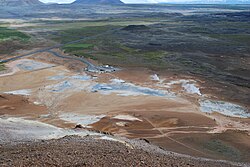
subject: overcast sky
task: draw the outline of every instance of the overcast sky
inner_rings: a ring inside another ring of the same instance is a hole
[[[180,1],[178,2],[183,1],[181,2],[186,1],[192,1],[190,0],[122,0],[123,2],[128,3],[150,3],[165,2],[176,2]],[[39,0],[46,3],[49,2],[64,3],[70,3],[76,0]]]

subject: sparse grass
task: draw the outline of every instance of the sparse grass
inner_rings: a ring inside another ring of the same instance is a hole
[[[20,49],[28,48],[31,43],[30,44],[31,38],[32,37],[24,33],[17,30],[8,28],[3,26],[0,26],[0,55],[3,54],[11,54],[11,53]]]

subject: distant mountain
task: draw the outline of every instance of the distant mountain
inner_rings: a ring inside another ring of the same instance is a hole
[[[114,5],[118,4],[116,5],[120,4],[123,4],[123,2],[119,0],[75,0],[77,1],[73,2],[73,4],[116,4]]]
[[[250,4],[250,0],[194,0],[188,1],[182,0],[184,1],[172,2],[170,3],[172,4]],[[167,2],[165,3],[169,3],[171,2]],[[161,2],[164,3],[166,2]]]
[[[41,4],[43,3],[38,0],[0,0],[0,6],[16,6],[31,5],[36,5]]]

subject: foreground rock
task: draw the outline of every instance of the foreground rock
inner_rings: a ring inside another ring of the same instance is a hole
[[[104,138],[100,138],[93,136],[82,137],[72,136],[68,136],[60,139],[54,140],[20,143],[0,145],[0,166],[110,166],[181,166],[209,166],[213,167],[218,166],[226,167],[233,166],[245,166],[242,164],[235,164],[219,161],[213,161],[202,159],[197,159],[169,152],[164,151],[147,143],[144,141],[127,141],[124,143],[118,140],[114,140],[108,137]]]

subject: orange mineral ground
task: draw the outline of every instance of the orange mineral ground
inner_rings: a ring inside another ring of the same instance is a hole
[[[189,155],[217,159],[236,161],[250,162],[250,122],[248,106],[243,106],[239,103],[231,101],[221,100],[221,97],[212,92],[206,91],[209,88],[205,80],[188,76],[176,75],[165,72],[160,72],[156,75],[153,71],[142,68],[130,68],[112,73],[94,73],[84,72],[84,67],[81,63],[72,61],[65,63],[64,58],[55,58],[49,54],[38,54],[34,56],[13,61],[6,64],[9,69],[0,75],[0,122],[8,118],[19,118],[36,121],[64,129],[71,129],[80,124],[86,129],[111,133],[117,136],[121,136],[136,139],[142,139],[164,149]]]

